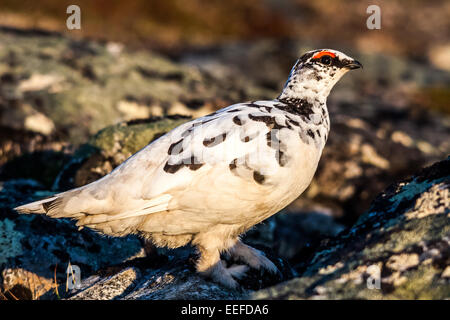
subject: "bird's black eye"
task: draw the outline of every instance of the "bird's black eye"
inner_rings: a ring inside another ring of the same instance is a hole
[[[329,55],[325,55],[320,59],[322,60],[320,60],[322,64],[326,65],[330,65],[332,61],[331,57]]]

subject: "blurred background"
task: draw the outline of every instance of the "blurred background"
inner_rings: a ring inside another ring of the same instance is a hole
[[[254,41],[262,39],[306,39],[331,46],[350,46],[362,51],[396,54],[424,61],[440,60],[436,57],[448,44],[450,33],[450,3],[444,0],[382,1],[335,1],[319,0],[315,1],[295,0],[250,0],[246,1],[194,0],[185,1],[177,0],[160,1],[156,0],[117,1],[76,1],[82,10],[82,31],[68,31],[65,25],[65,10],[73,1],[61,1],[43,0],[38,2],[30,0],[19,1],[3,0],[0,15],[2,24],[23,28],[34,28],[62,32],[70,36],[123,42],[130,46],[165,50],[171,53],[175,50],[221,45],[238,41]],[[368,6],[375,4],[382,8],[382,30],[377,32],[368,32],[365,23],[367,17],[366,10]]]
[[[336,86],[328,100],[331,122],[331,133],[315,178],[305,194],[282,212],[248,233],[246,240],[254,244],[263,244],[294,265],[301,264],[323,238],[334,236],[354,223],[379,193],[396,180],[406,178],[422,167],[445,158],[450,150],[450,0],[379,1],[229,0],[102,1],[1,0],[0,10],[0,218],[19,223],[19,217],[9,209],[13,206],[98,179],[146,144],[176,125],[233,103],[256,99],[273,99],[278,95],[296,59],[305,51],[317,48],[331,48],[342,51],[362,62],[365,68],[348,74]],[[81,9],[81,30],[68,30],[66,7],[76,3]],[[381,8],[381,30],[369,30],[366,25],[368,6],[376,4]],[[27,228],[22,220],[22,232],[31,238],[37,231],[53,235],[55,225],[34,226],[29,220]],[[88,272],[111,262],[84,258],[78,253],[78,263]],[[45,277],[51,268],[39,269],[36,261],[23,259],[19,262]],[[48,260],[64,260],[68,257],[59,251],[48,256],[48,249],[34,249]],[[120,260],[130,255],[129,251],[118,254],[116,250],[113,257]],[[87,240],[79,239],[79,247],[89,248]],[[3,256],[11,250],[9,245],[3,245]],[[0,266],[6,259],[2,260],[2,244],[0,240]]]

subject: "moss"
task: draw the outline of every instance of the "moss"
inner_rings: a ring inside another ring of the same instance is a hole
[[[106,154],[110,154],[113,149],[115,154],[118,151],[124,154],[133,154],[141,149],[154,139],[156,135],[163,132],[167,132],[179,125],[189,120],[189,118],[174,119],[172,118],[163,118],[157,121],[152,121],[130,125],[120,124],[108,127],[102,130],[89,140],[90,145],[100,150]],[[116,150],[115,143],[119,143],[121,147],[120,150]]]
[[[435,268],[430,264],[426,265],[420,265],[416,270],[412,270],[404,274],[407,280],[401,285],[395,288],[393,292],[385,297],[391,299],[441,299],[450,297],[450,286],[447,284],[438,284],[438,274],[442,271]]]
[[[403,215],[401,218],[389,220],[395,228],[388,228],[381,232],[386,235],[381,239],[372,247],[368,247],[364,248],[362,255],[367,258],[370,259],[377,257],[382,252],[397,253],[402,252],[421,241],[425,241],[438,238],[443,235],[448,231],[448,227],[445,223],[445,221],[436,222],[437,228],[430,228],[435,222],[436,217],[426,217],[422,219],[414,219],[410,221],[404,221]]]

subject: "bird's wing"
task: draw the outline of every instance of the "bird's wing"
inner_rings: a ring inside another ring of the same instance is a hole
[[[164,149],[156,154],[149,147],[149,152],[144,152],[142,162],[146,162],[147,157],[159,157],[160,162],[151,177],[151,183],[147,184],[143,196],[151,198],[160,194],[189,186],[198,177],[215,172],[213,177],[217,178],[219,174],[216,170],[225,168],[227,174],[231,174],[246,180],[254,181],[253,171],[257,171],[262,174],[277,170],[278,166],[275,156],[275,148],[268,148],[268,139],[267,135],[270,131],[270,127],[262,121],[251,120],[248,115],[261,118],[267,117],[267,110],[262,111],[254,104],[237,104],[221,110],[217,113],[198,119],[174,130],[167,135]],[[279,122],[285,121],[281,116]],[[241,170],[246,169],[250,175]]]

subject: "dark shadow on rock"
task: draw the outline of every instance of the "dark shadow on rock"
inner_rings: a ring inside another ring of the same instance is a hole
[[[301,265],[307,265],[311,256],[324,240],[335,236],[344,230],[345,226],[337,222],[335,217],[318,211],[314,212],[303,212],[299,211],[291,212],[287,210],[283,210],[262,223],[256,226],[246,233],[243,239],[251,245],[255,247],[261,246],[265,247],[265,251],[269,250],[277,256],[282,258],[295,267],[296,271],[302,270]]]
[[[26,153],[10,160],[0,167],[0,181],[15,179],[32,179],[39,182],[48,190],[50,189],[53,184],[55,179],[63,167],[64,164],[70,159],[70,155],[60,152],[49,150],[44,151],[39,151],[31,153]]]

